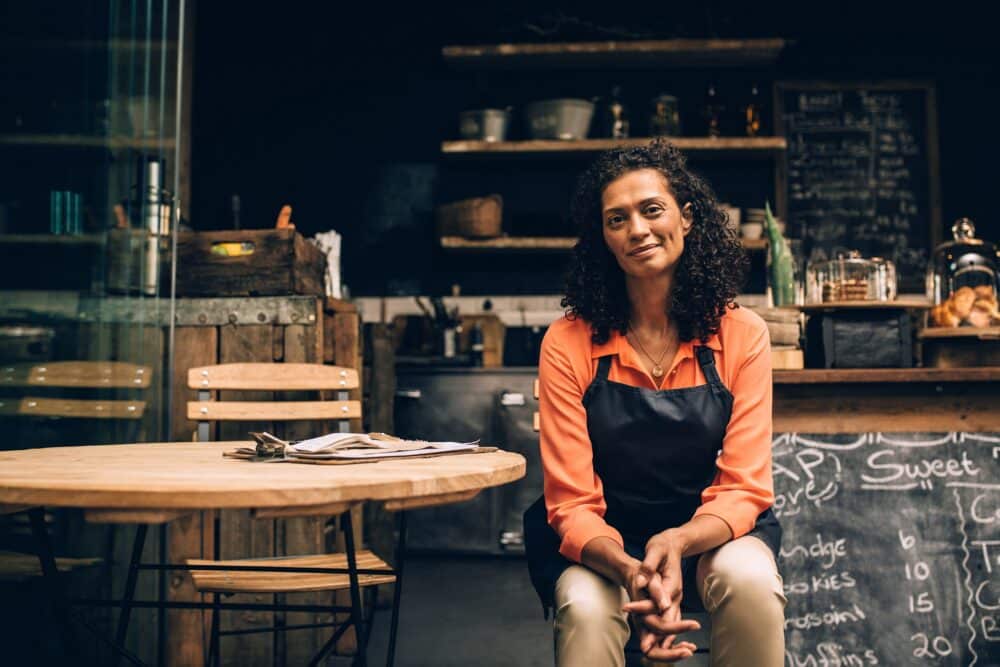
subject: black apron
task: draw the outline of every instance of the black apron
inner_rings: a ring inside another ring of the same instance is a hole
[[[595,472],[601,478],[607,510],[604,520],[622,534],[626,552],[641,561],[647,540],[656,534],[689,521],[701,503],[701,493],[716,478],[716,460],[721,451],[732,410],[733,397],[722,382],[715,365],[712,349],[699,345],[694,350],[707,384],[688,388],[656,390],[609,381],[608,375],[613,355],[600,357],[595,378],[583,396]],[[543,496],[524,513],[524,539],[531,581],[541,600],[546,618],[554,602],[554,584],[571,562],[558,552],[561,540],[548,523]],[[760,514],[750,534],[762,539],[777,556],[782,529],[770,508]],[[682,559],[683,589],[682,610],[704,611],[695,585],[696,556]]]

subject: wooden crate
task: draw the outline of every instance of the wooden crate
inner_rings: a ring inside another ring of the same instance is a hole
[[[295,297],[280,299],[179,299],[173,372],[174,382],[172,421],[174,440],[191,439],[197,424],[186,419],[185,402],[197,399],[195,391],[186,389],[186,374],[189,367],[232,362],[321,362],[361,369],[359,316],[352,304],[332,299]],[[248,511],[219,512],[221,558],[318,553],[335,549],[339,543],[339,527],[322,517],[273,520],[252,519]],[[284,633],[259,633],[223,637],[220,650],[224,664],[305,664],[330,636],[330,629],[307,629]],[[167,663],[177,665],[200,664],[207,647],[209,614],[180,610],[168,611]],[[214,557],[213,512],[205,512],[170,523],[168,538],[169,561],[178,562],[194,557]],[[300,612],[281,614],[236,611],[222,613],[221,628],[227,631],[269,627],[275,624],[300,625],[331,621],[331,615]],[[283,429],[269,423],[242,423],[213,425],[213,439],[247,439],[247,430],[272,430],[292,439],[313,436],[318,429],[331,430],[333,424],[287,423]],[[281,595],[234,595],[229,601],[269,602],[276,597],[292,604],[350,604],[343,593],[322,592]],[[200,599],[188,574],[178,573],[169,577],[168,598],[180,601]],[[240,392],[232,397],[221,391],[221,400],[302,400],[298,392],[284,392],[276,398],[273,392]],[[353,629],[338,642],[338,652],[353,651]],[[357,543],[361,544],[361,512],[354,517]],[[360,422],[351,426],[360,430]]]
[[[320,296],[324,294],[325,255],[293,229],[268,229],[264,230],[239,230],[208,232],[191,232],[178,234],[176,295],[180,297],[221,296],[263,296],[310,295]]]
[[[924,366],[942,368],[1000,366],[1000,327],[926,327],[918,333],[922,351],[921,355]]]

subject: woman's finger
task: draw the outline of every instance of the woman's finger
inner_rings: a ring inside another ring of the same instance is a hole
[[[654,649],[657,643],[657,636],[647,630],[640,630],[640,639],[639,646],[641,651],[645,654]]]
[[[674,635],[699,630],[701,626],[697,621],[689,619],[671,620],[665,619],[662,615],[652,614],[639,616],[643,626],[661,635],[673,634]]]
[[[688,647],[674,646],[668,649],[664,649],[654,646],[651,650],[644,651],[644,655],[649,658],[655,660],[673,661],[682,660],[693,656],[694,650]]]
[[[648,577],[653,573],[658,573],[661,569],[667,556],[665,548],[658,541],[651,541],[647,546],[645,556],[640,566],[640,571]]]
[[[647,588],[649,592],[649,596],[658,606],[661,612],[671,607],[671,595],[667,592],[662,579],[658,573],[650,578]]]
[[[637,600],[628,602],[623,606],[622,611],[634,614],[645,614],[656,613],[658,610],[657,605],[650,599],[646,598],[646,599]]]

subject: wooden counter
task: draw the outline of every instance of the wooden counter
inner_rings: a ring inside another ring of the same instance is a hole
[[[774,433],[792,432],[824,434],[878,432],[1000,432],[1000,367],[979,368],[845,369],[812,369],[789,371],[774,371]]]

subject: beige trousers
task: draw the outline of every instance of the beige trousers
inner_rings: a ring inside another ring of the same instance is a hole
[[[766,544],[756,537],[744,536],[703,554],[699,559],[697,567],[698,592],[711,618],[711,664],[715,667],[782,667],[784,651],[784,608],[786,601],[773,554]],[[581,565],[572,565],[559,577],[555,590],[554,637],[557,667],[624,666],[624,647],[630,634],[627,616],[620,608],[629,600],[625,589]]]

